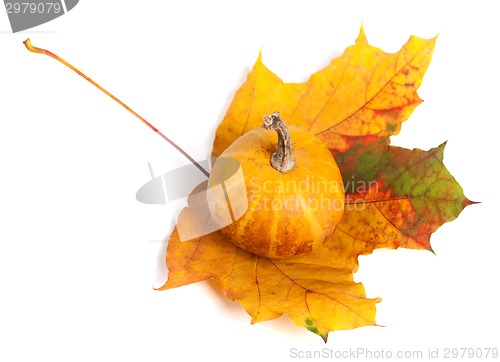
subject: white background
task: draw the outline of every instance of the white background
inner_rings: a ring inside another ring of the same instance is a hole
[[[356,280],[364,282],[368,297],[382,297],[376,321],[383,326],[331,333],[326,347],[341,350],[366,347],[372,350],[423,350],[451,347],[498,347],[498,277],[499,273],[498,190],[498,27],[494,2],[424,1],[415,2],[277,1],[81,1],[72,11],[58,19],[22,33],[11,34],[6,13],[0,16],[0,361],[87,361],[91,360],[170,361],[180,358],[203,360],[213,356],[222,361],[291,360],[290,349],[319,350],[326,346],[319,337],[290,323],[287,317],[254,325],[237,302],[229,302],[215,286],[205,282],[160,293],[152,289],[167,280],[164,262],[165,241],[173,227],[172,221],[181,205],[157,206],[137,203],[135,193],[150,177],[146,162],[151,162],[158,175],[186,163],[172,147],[95,88],[51,58],[26,52],[22,41],[29,36],[35,46],[47,48],[76,65],[131,106],[199,160],[209,154],[215,129],[262,47],[264,63],[287,82],[302,82],[353,43],[363,20],[369,43],[389,52],[397,51],[412,34],[427,38],[440,34],[432,61],[418,94],[426,101],[416,109],[392,143],[403,147],[428,149],[448,140],[444,163],[461,184],[470,199],[484,202],[467,208],[455,221],[441,227],[431,238],[435,252],[378,250],[372,255],[361,258]]]

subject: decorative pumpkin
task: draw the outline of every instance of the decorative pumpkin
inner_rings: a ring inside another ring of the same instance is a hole
[[[210,188],[223,185],[225,198],[210,204],[212,217],[220,226],[223,233],[237,246],[251,253],[270,258],[289,258],[307,254],[316,249],[331,235],[342,217],[344,209],[344,190],[340,171],[333,157],[327,147],[313,135],[302,129],[295,127],[287,128],[279,113],[277,112],[265,117],[262,128],[255,129],[244,134],[226,149],[214,164],[210,177]],[[239,173],[227,169],[227,160],[231,160],[239,166]],[[225,221],[228,208],[231,214],[232,223]],[[276,130],[278,138],[275,133],[269,130]]]

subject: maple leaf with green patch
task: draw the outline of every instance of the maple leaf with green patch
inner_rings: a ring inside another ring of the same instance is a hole
[[[304,83],[286,83],[265,67],[260,56],[244,84],[240,87],[216,133],[212,154],[216,157],[242,135],[262,125],[262,116],[278,109],[287,123],[309,131],[328,146],[341,171],[345,189],[345,208],[343,217],[333,233],[320,248],[304,256],[276,260],[252,254],[235,246],[223,232],[216,230],[188,241],[182,241],[177,230],[203,227],[208,224],[209,213],[200,213],[199,208],[208,210],[210,206],[194,200],[196,192],[188,200],[188,205],[181,213],[176,227],[169,240],[166,258],[169,272],[167,281],[161,291],[212,278],[217,281],[230,299],[239,301],[252,318],[252,323],[273,319],[286,313],[294,323],[320,336],[326,341],[329,332],[375,325],[376,305],[381,300],[367,298],[362,284],[354,282],[353,274],[358,268],[358,256],[370,254],[377,248],[405,248],[431,250],[430,237],[442,224],[456,218],[464,208],[472,203],[464,195],[463,190],[443,164],[444,144],[427,151],[416,149],[412,150],[391,146],[389,137],[398,133],[402,124],[421,102],[416,92],[430,61],[436,40],[411,37],[398,53],[389,54],[369,45],[362,27],[355,44]],[[200,186],[200,190],[207,190],[207,184]]]

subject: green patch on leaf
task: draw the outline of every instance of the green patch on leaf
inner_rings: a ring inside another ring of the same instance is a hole
[[[308,317],[305,321],[307,330],[308,330],[314,333],[319,335],[319,331],[317,327],[315,326],[313,321],[309,318]]]
[[[353,138],[351,148],[344,152],[331,151],[339,165],[345,183],[358,185],[363,184],[370,186],[379,181],[378,190],[371,190],[380,193],[380,197],[373,201],[376,206],[392,202],[391,215],[397,214],[398,207],[404,203],[397,204],[396,200],[408,200],[413,210],[410,214],[408,209],[400,210],[401,214],[406,216],[397,226],[399,230],[404,236],[412,239],[415,243],[407,244],[414,248],[417,243],[418,248],[431,250],[430,243],[430,235],[444,223],[454,220],[470,202],[464,195],[462,188],[446,168],[443,162],[445,143],[426,151],[419,149],[411,150],[388,145],[383,141],[371,143],[365,143],[363,139]],[[346,187],[346,194],[354,194],[352,187]]]

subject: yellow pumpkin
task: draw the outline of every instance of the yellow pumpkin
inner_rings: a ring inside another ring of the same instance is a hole
[[[277,111],[269,116],[265,117],[263,127],[247,132],[227,148],[217,160],[212,169],[209,182],[211,187],[223,185],[225,197],[217,202],[210,203],[212,217],[220,226],[223,233],[237,246],[253,254],[276,259],[289,258],[307,254],[321,246],[332,233],[342,217],[344,209],[344,190],[340,171],[328,148],[312,134],[296,127],[287,128]],[[227,167],[229,159],[238,165],[238,172],[232,167]],[[227,222],[228,204],[231,217],[231,223]]]

